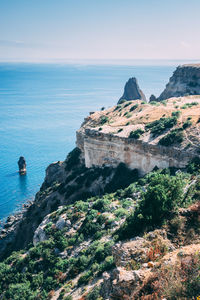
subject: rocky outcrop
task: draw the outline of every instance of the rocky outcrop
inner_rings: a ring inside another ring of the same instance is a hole
[[[194,153],[185,151],[171,147],[169,148],[158,145],[155,145],[139,140],[116,136],[112,134],[100,132],[93,129],[86,128],[85,130],[81,130],[77,132],[77,146],[83,151],[86,167],[99,166],[107,165],[108,166],[117,166],[121,162],[126,164],[131,169],[138,169],[140,174],[143,175],[153,170],[155,167],[162,168],[174,167],[179,168],[184,168],[195,155]]]
[[[157,100],[156,96],[152,94],[149,99],[149,102],[157,101]]]
[[[21,156],[18,161],[19,173],[22,175],[26,173],[26,162],[24,157],[22,156]]]
[[[123,100],[129,101],[130,100],[142,100],[146,101],[146,98],[144,94],[141,89],[140,89],[136,78],[130,78],[126,83],[124,90],[124,94],[123,95],[119,100],[118,102],[119,104],[123,102]]]
[[[158,98],[158,101],[164,100],[173,97],[178,97],[190,95],[200,95],[200,64],[190,64],[188,65],[183,65],[178,67],[173,74],[173,75],[170,79],[168,84],[167,84],[165,89]]]

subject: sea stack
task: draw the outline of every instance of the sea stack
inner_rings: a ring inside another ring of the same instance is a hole
[[[146,98],[144,94],[141,89],[140,89],[136,78],[134,77],[128,80],[125,85],[124,90],[123,96],[119,99],[118,104],[119,104],[125,101],[136,100],[141,100],[146,101]]]
[[[26,162],[24,157],[22,156],[21,156],[18,161],[19,171],[20,175],[22,175],[26,174]]]

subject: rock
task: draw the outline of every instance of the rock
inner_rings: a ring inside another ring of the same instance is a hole
[[[45,232],[45,228],[48,223],[50,222],[49,218],[49,214],[42,222],[38,227],[35,232],[33,238],[33,245],[35,246],[37,243],[47,240],[48,238]]]
[[[66,221],[61,217],[59,217],[58,222],[57,220],[55,227],[56,225],[56,228],[60,230],[64,228],[66,224]]]
[[[149,99],[149,102],[157,101],[157,97],[156,99],[155,95],[152,94]]]
[[[144,94],[140,89],[136,78],[130,78],[126,83],[124,90],[124,92],[123,96],[119,99],[118,104],[122,103],[124,99],[125,100],[127,101],[132,100],[142,100],[146,101],[146,98]]]
[[[21,156],[18,161],[19,172],[21,176],[22,175],[26,173],[26,162],[24,157],[22,156]]]
[[[168,84],[167,84],[165,89],[158,98],[158,101],[164,100],[173,97],[178,97],[192,95],[200,95],[200,64],[191,64],[187,65],[183,65],[178,67],[175,71],[170,79]]]
[[[118,243],[113,246],[112,251],[113,256],[115,264],[118,267],[127,267],[130,263],[132,258],[133,259],[141,263],[144,263],[146,259],[146,252],[148,248],[145,247],[145,239],[143,238],[139,237],[135,238],[131,241],[122,243]]]
[[[134,298],[130,298],[132,293],[137,290],[140,286],[144,277],[141,272],[137,271],[127,271],[126,269],[118,267],[118,268],[114,269],[111,274],[108,274],[107,272],[103,274],[103,282],[101,286],[101,289],[100,294],[102,295],[103,299],[111,299],[109,295],[112,295],[112,299],[132,299]]]

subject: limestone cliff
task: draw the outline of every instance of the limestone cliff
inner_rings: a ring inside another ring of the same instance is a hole
[[[190,95],[200,95],[200,64],[189,64],[187,65],[183,65],[178,67],[173,74],[173,75],[170,79],[168,84],[167,84],[165,89],[158,98],[158,101],[164,100],[173,97],[178,97]]]
[[[80,149],[85,160],[86,167],[107,165],[108,166],[116,166],[121,162],[125,163],[131,169],[137,168],[142,176],[156,167],[161,168],[173,167],[180,168],[184,168],[193,157],[199,156],[200,128],[200,97],[191,96],[183,98],[175,98],[164,103],[152,104],[143,103],[142,101],[131,101],[121,104],[102,112],[97,112],[88,117],[85,121],[83,125],[77,133],[77,147]],[[169,139],[169,144],[163,143]],[[173,141],[170,137],[175,136]]]

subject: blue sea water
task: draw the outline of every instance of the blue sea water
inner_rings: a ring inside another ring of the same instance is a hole
[[[137,77],[140,86],[148,98],[153,92],[157,97],[164,88],[176,66],[152,65],[131,66],[123,65],[99,65],[45,64],[5,64],[0,64],[0,220],[19,209],[26,200],[33,199],[34,195],[39,189],[45,175],[45,168],[52,162],[65,159],[67,153],[75,147],[75,133],[89,112],[114,105],[122,94],[124,85],[129,77]],[[27,164],[27,176],[19,176],[17,162],[20,155],[25,157]]]

